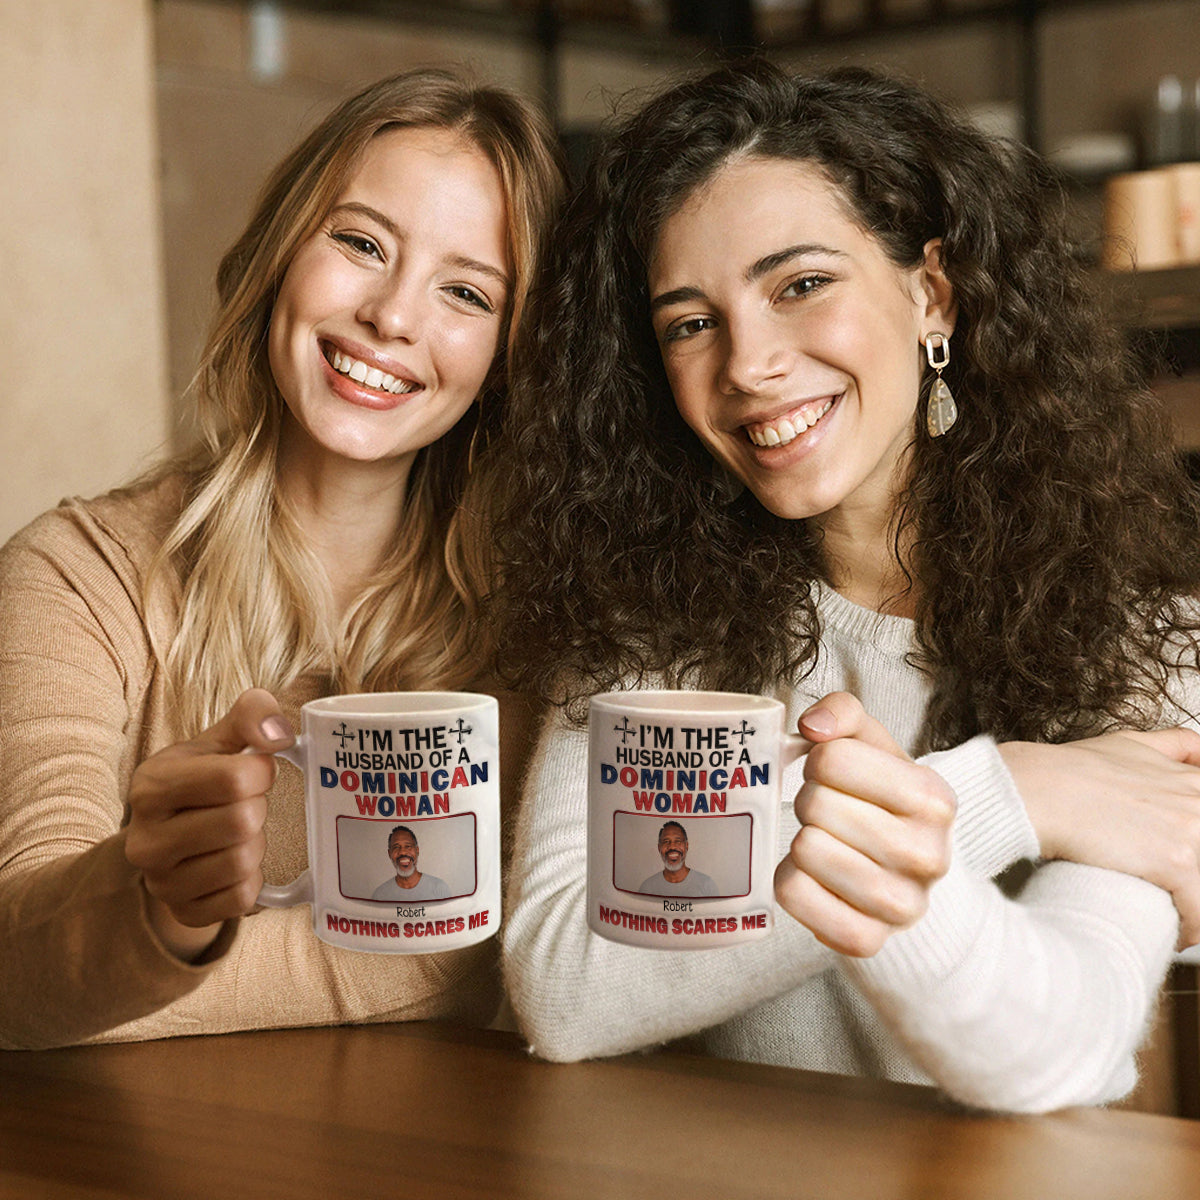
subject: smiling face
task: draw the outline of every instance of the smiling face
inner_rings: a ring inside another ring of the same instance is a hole
[[[658,842],[658,850],[666,871],[672,873],[678,872],[685,867],[688,848],[688,841],[684,832],[676,826],[668,826],[660,831]]]
[[[417,451],[441,437],[463,416],[482,387],[496,353],[511,279],[505,200],[499,173],[483,152],[456,132],[436,128],[388,128],[374,137],[337,203],[313,236],[303,243],[286,271],[271,317],[268,352],[273,376],[286,404],[285,446],[320,459],[397,463],[406,471]]]
[[[650,263],[649,283],[654,325],[670,385],[681,416],[717,460],[748,486],[767,509],[784,518],[811,518],[853,508],[870,512],[873,520],[890,513],[902,459],[912,436],[923,358],[921,339],[931,329],[952,330],[943,301],[950,300],[935,242],[926,247],[926,263],[910,270],[897,267],[876,239],[856,223],[838,189],[809,161],[741,157],[726,164],[664,222]]]
[[[410,877],[416,871],[419,855],[419,847],[412,835],[402,830],[391,835],[388,845],[388,853],[398,878],[403,879]]]

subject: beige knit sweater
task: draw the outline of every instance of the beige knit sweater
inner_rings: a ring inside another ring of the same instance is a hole
[[[119,1041],[269,1027],[430,1018],[489,1022],[500,1002],[495,939],[465,950],[424,955],[376,955],[339,950],[316,940],[308,906],[262,912],[227,924],[202,965],[183,964],[160,944],[147,922],[139,876],[123,856],[125,799],[132,772],[145,757],[181,738],[147,631],[169,636],[175,619],[170,611],[146,611],[142,585],[149,561],[179,509],[183,486],[177,477],[89,501],[69,501],[35,521],[0,550],[0,1048],[33,1048],[88,1041]],[[307,865],[300,775],[284,764],[270,796],[264,876],[271,882],[289,881]],[[517,783],[528,714],[509,697],[501,697],[505,780]],[[299,706],[319,693],[310,680],[278,697],[297,729]]]

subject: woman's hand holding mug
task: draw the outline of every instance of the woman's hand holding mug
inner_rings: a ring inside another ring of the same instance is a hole
[[[192,740],[175,744],[146,759],[133,774],[129,795],[130,815],[125,844],[126,859],[142,872],[152,927],[171,951],[187,961],[197,958],[213,943],[223,922],[253,911],[262,882],[261,868],[265,847],[266,794],[274,781],[277,768],[273,753],[294,743],[293,734],[274,697],[262,688],[244,692],[222,719]]]
[[[858,700],[846,693],[833,693],[814,704],[799,720],[800,733],[815,744],[805,759],[804,782],[794,802],[802,827],[775,873],[775,894],[780,905],[825,944],[842,954],[863,957],[875,954],[892,934],[915,923],[926,911],[930,889],[949,870],[956,801],[952,788],[933,771],[912,761],[880,723],[869,716]]]

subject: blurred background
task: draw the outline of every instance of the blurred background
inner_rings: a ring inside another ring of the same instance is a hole
[[[478,74],[537,96],[548,106],[576,163],[586,156],[589,136],[628,90],[651,88],[665,76],[755,47],[798,67],[856,61],[896,69],[970,109],[981,123],[1049,153],[1070,175],[1073,196],[1100,240],[1108,182],[1123,177],[1133,203],[1163,203],[1163,187],[1139,189],[1168,163],[1200,159],[1196,93],[1200,70],[1200,0],[438,0],[432,3],[377,0],[0,0],[0,214],[0,330],[8,347],[0,433],[0,540],[67,494],[95,494],[127,478],[188,436],[183,394],[205,333],[216,260],[239,231],[266,171],[334,102],[379,76],[419,64],[467,64]],[[1176,410],[1183,444],[1200,443],[1200,398],[1195,347],[1200,318],[1200,265],[1186,265],[1190,251],[1163,249],[1149,236],[1137,272],[1119,271],[1124,319],[1148,331],[1160,384]]]

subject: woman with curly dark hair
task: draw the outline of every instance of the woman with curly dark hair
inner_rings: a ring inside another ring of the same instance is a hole
[[[1134,1054],[1175,942],[1200,939],[1200,878],[1196,871],[1200,738],[1178,725],[1195,709],[1200,538],[1161,412],[1139,388],[1117,333],[1106,326],[1051,174],[1031,152],[994,142],[914,88],[858,69],[805,79],[757,62],[673,87],[626,120],[602,148],[559,236],[530,363],[511,408],[503,650],[520,679],[565,707],[542,737],[518,832],[505,952],[510,995],[536,1052],[573,1059],[694,1035],[708,1051],[820,1069],[933,1081],[965,1102],[1024,1111],[1111,1100],[1134,1083]],[[814,744],[780,838],[776,899],[793,917],[765,940],[728,950],[646,953],[589,934],[584,917],[586,734],[573,727],[590,693],[650,684],[774,693]],[[1021,859],[1041,860],[1016,900],[991,880]]]

